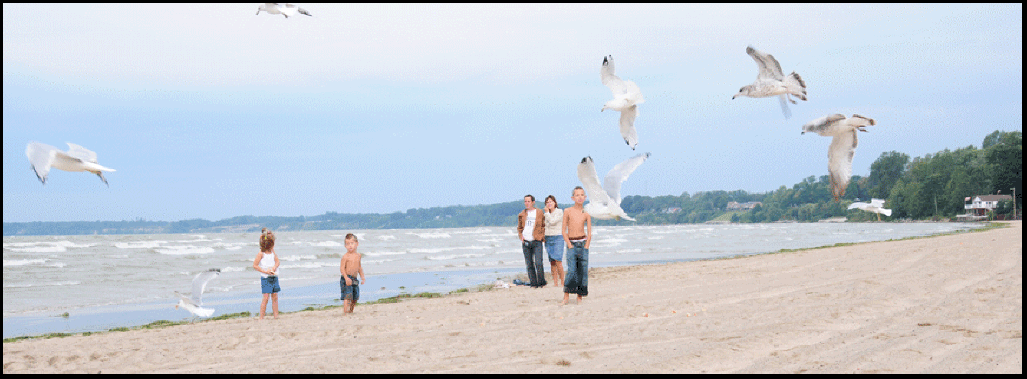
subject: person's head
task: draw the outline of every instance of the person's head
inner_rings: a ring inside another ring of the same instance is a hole
[[[576,186],[572,192],[572,198],[576,205],[582,205],[587,198],[584,189],[580,186]]]
[[[534,196],[529,194],[524,197],[524,201],[525,209],[528,210],[534,209],[534,206],[535,200]]]
[[[548,195],[545,200],[546,208],[551,207],[555,209],[558,208],[558,205],[554,195]]]
[[[265,230],[261,235],[259,244],[261,252],[267,252],[271,250],[274,246],[275,242],[275,237],[273,233],[265,228]]]
[[[353,233],[348,233],[345,237],[344,243],[346,248],[348,252],[355,252],[359,244],[358,239]]]

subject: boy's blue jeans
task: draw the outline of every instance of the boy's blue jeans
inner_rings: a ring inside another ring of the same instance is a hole
[[[579,242],[572,242],[572,248],[566,253],[566,272],[564,293],[575,294],[582,296],[587,296],[588,292],[587,288],[588,282],[588,258],[589,250],[584,247],[585,241]]]

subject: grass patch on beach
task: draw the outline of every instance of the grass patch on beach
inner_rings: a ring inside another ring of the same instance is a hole
[[[134,330],[146,330],[159,329],[179,325],[190,324],[193,322],[187,321],[179,321],[159,320],[144,325],[132,327],[118,327],[109,329],[105,332],[60,333],[50,333],[37,336],[26,336],[2,339],[4,344],[33,339],[39,339],[62,338],[80,335],[87,336],[103,333],[118,332],[124,332]],[[250,317],[253,315],[249,312],[240,312],[238,313],[227,314],[211,318],[198,321],[199,322],[205,322]]]

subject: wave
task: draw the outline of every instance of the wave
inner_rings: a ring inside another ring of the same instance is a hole
[[[67,248],[63,246],[48,246],[46,247],[41,246],[37,247],[13,248],[7,248],[7,249],[15,252],[30,253],[62,253],[67,251]]]
[[[247,269],[240,267],[226,267],[222,269],[221,270],[222,273],[235,272],[243,272]]]
[[[3,267],[13,267],[31,265],[35,264],[40,265],[45,264],[50,259],[34,259],[12,260],[6,260],[6,258],[3,262]]]
[[[80,285],[82,282],[74,281],[66,281],[62,282],[48,282],[32,284],[10,284],[12,285],[4,284],[2,288],[31,288],[36,287],[65,286],[69,286]]]
[[[396,237],[392,235],[381,235],[383,236],[378,236],[377,239],[384,241],[396,240]]]
[[[311,242],[310,244],[311,246],[320,247],[339,247],[344,246],[344,245],[334,241],[325,241],[316,243]]]
[[[159,249],[154,249],[155,252],[165,255],[182,255],[205,254],[210,254],[215,252],[214,248],[209,247],[187,246],[169,246]]]
[[[292,262],[304,260],[315,260],[319,258],[314,255],[292,255],[290,256],[279,256],[279,261]]]
[[[128,242],[124,243],[120,242],[119,243],[115,243],[115,247],[122,249],[152,249],[160,247],[161,244],[167,243],[167,241],[156,240],[154,241]]]
[[[360,253],[366,256],[373,256],[371,257],[377,256],[398,255],[402,255],[407,254],[407,252],[401,251],[374,251],[376,252]]]
[[[453,237],[449,233],[443,232],[429,232],[427,233],[406,233],[411,235],[415,235],[423,239],[447,239]]]
[[[478,254],[471,253],[467,254],[455,254],[451,255],[433,256],[428,256],[424,258],[431,260],[450,260],[462,258],[475,258],[484,256],[487,254]]]

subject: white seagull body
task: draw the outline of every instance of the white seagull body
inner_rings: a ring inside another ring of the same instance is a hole
[[[779,96],[783,112],[786,118],[790,118],[791,114],[786,101],[797,103],[790,96],[794,96],[806,102],[806,85],[800,76],[795,71],[785,77],[778,61],[771,54],[764,54],[750,46],[745,50],[757,63],[759,71],[756,81],[752,84],[742,87],[732,99],[742,96],[746,96],[755,98],[764,97]]]
[[[76,144],[68,143],[69,150],[65,152],[52,146],[36,142],[31,142],[27,145],[26,154],[32,168],[41,182],[45,184],[51,168],[72,172],[90,172],[99,176],[104,183],[109,185],[103,175],[103,171],[112,172],[116,170],[98,165],[96,153]]]
[[[180,298],[179,302],[175,308],[184,308],[196,317],[210,317],[213,313],[215,309],[205,308],[202,307],[202,295],[208,283],[220,274],[220,269],[213,269],[199,274],[192,280],[192,295],[188,297],[176,291],[175,294]]]
[[[813,132],[823,136],[831,136],[832,140],[828,153],[829,160],[828,165],[833,196],[836,202],[844,195],[852,173],[852,161],[855,150],[858,144],[857,131],[868,132],[864,127],[875,125],[875,120],[860,115],[854,114],[850,119],[841,114],[834,114],[813,120],[802,127],[802,134]]]
[[[869,203],[863,202],[855,202],[849,205],[847,209],[860,209],[869,212],[876,213],[879,221],[881,220],[879,215],[883,214],[886,216],[891,216],[893,210],[883,208],[884,206],[885,200],[874,198]]]
[[[256,14],[259,15],[260,11],[264,11],[270,14],[280,14],[286,17],[294,16],[297,14],[303,14],[308,16],[312,16],[309,12],[292,4],[288,3],[281,5],[277,3],[264,3],[264,5],[259,6]]]
[[[621,112],[621,116],[619,122],[620,132],[626,143],[634,150],[638,142],[638,138],[634,124],[635,119],[638,114],[637,104],[642,104],[644,100],[639,88],[633,81],[627,80],[623,80],[614,74],[614,64],[612,56],[603,57],[604,59],[601,70],[601,77],[602,83],[610,89],[615,99],[607,101],[601,110],[610,109]]]
[[[584,210],[593,217],[600,219],[624,219],[632,221],[637,221],[628,216],[620,206],[621,202],[620,189],[621,183],[625,181],[629,175],[649,157],[651,153],[644,153],[633,157],[617,165],[606,174],[602,187],[593,161],[590,156],[582,159],[577,168],[577,174],[589,199],[589,203],[584,206]]]

